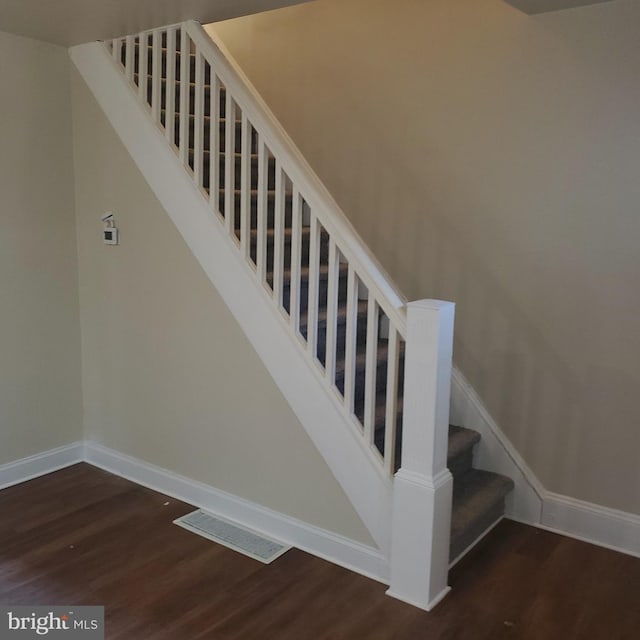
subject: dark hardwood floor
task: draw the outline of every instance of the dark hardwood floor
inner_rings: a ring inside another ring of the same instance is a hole
[[[452,593],[430,614],[386,597],[382,585],[294,549],[267,566],[174,526],[171,521],[193,508],[82,463],[0,492],[0,604],[105,605],[107,639],[156,640],[304,640],[537,639],[634,640],[640,636],[640,560],[506,520],[453,569],[451,577]]]

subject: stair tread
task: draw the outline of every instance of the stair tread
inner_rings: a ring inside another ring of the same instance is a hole
[[[461,535],[478,520],[482,519],[486,512],[495,507],[514,487],[513,481],[509,478],[500,474],[472,468],[454,482],[451,527],[451,536],[452,540]]]

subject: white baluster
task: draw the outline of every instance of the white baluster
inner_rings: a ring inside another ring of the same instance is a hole
[[[210,203],[211,207],[215,212],[219,214],[219,175],[220,153],[220,137],[219,133],[220,121],[220,80],[211,65],[210,78],[210,127],[209,138],[210,158],[209,169]]]
[[[116,62],[120,63],[121,52],[122,42],[120,38],[116,38],[111,41],[111,54],[113,58]]]
[[[292,216],[291,243],[291,270],[290,291],[289,307],[290,315],[290,326],[296,336],[299,328],[300,308],[300,278],[301,256],[301,238],[302,198],[298,190],[294,186],[293,193]]]
[[[184,25],[181,29],[180,56],[180,90],[179,123],[179,157],[184,166],[188,166],[189,143],[189,103],[190,81],[190,40]]]
[[[276,159],[275,199],[274,208],[274,254],[273,277],[273,292],[276,303],[279,309],[281,307],[283,298],[283,236],[284,214],[285,197],[284,190],[284,175],[280,164]]]
[[[307,350],[311,357],[315,358],[317,351],[317,322],[318,300],[318,281],[319,259],[319,248],[320,236],[318,227],[319,223],[314,210],[310,211],[310,247],[308,271],[308,299],[307,322]]]
[[[265,282],[266,274],[266,252],[267,245],[266,240],[267,218],[267,199],[268,167],[269,159],[266,147],[260,135],[258,147],[258,182],[257,205],[257,276],[261,284]]]
[[[234,102],[227,87],[226,94],[225,117],[225,196],[224,203],[225,207],[225,225],[228,232],[232,237],[234,235],[235,221],[235,120],[236,116]]]
[[[364,434],[365,440],[370,446],[374,441],[374,429],[376,400],[378,329],[378,306],[372,292],[368,291],[367,316],[366,353],[365,376],[364,429]]]
[[[387,336],[388,345],[387,356],[387,370],[385,403],[384,460],[384,467],[391,476],[395,471],[397,418],[398,408],[398,371],[399,339],[398,332],[393,328],[389,328]]]
[[[176,76],[175,72],[176,66],[176,28],[170,28],[167,30],[166,43],[166,71],[165,94],[165,134],[168,141],[171,145],[175,144],[175,108],[176,98],[175,94],[176,84]]]
[[[142,102],[146,102],[147,98],[148,57],[148,33],[139,33],[138,52],[138,94],[139,98]]]
[[[126,76],[129,81],[132,82],[134,77],[134,67],[135,45],[135,37],[132,35],[126,37],[126,43],[125,64]]]
[[[345,346],[345,358],[344,403],[346,408],[349,413],[354,413],[355,368],[357,329],[357,318],[358,284],[357,277],[351,264],[349,264],[348,270],[347,293],[346,341]]]
[[[240,243],[241,251],[246,260],[250,260],[250,236],[251,226],[250,222],[251,204],[251,177],[250,173],[251,165],[251,126],[245,112],[243,112],[241,123],[241,154],[240,158],[241,170],[241,197],[240,220],[241,228]]]
[[[337,248],[333,236],[330,236],[329,241],[328,270],[327,295],[326,339],[325,364],[325,376],[330,387],[334,387],[335,379],[336,351],[337,314],[338,302],[339,258]]]
[[[196,49],[195,78],[195,95],[194,118],[194,180],[199,189],[202,185],[203,161],[204,117],[204,64],[202,56],[200,52]]]
[[[151,112],[154,122],[159,123],[161,110],[161,75],[162,53],[162,44],[161,40],[162,32],[159,30],[154,30],[152,37],[152,67],[151,84],[152,90],[151,99]]]

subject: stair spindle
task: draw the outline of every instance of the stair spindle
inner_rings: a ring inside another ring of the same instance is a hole
[[[328,271],[327,294],[327,312],[326,327],[325,350],[325,376],[330,387],[334,387],[336,371],[336,342],[337,320],[338,296],[339,262],[339,255],[334,238],[330,235],[329,240]]]
[[[257,273],[260,284],[264,284],[266,276],[266,256],[267,252],[266,248],[267,206],[268,161],[268,151],[261,137],[259,137],[258,152],[258,179],[257,210],[257,248],[256,252],[257,258]]]
[[[175,145],[175,96],[176,76],[175,72],[176,68],[176,28],[168,28],[166,34],[166,74],[164,100],[165,112],[165,135],[170,145]]]
[[[240,158],[241,168],[241,192],[240,219],[241,229],[240,242],[241,252],[246,261],[250,261],[250,232],[251,226],[250,215],[251,187],[250,183],[251,153],[251,126],[245,112],[243,112],[241,122],[241,154]]]
[[[211,65],[210,75],[209,110],[210,116],[209,139],[209,147],[210,151],[209,160],[209,202],[211,207],[216,213],[220,214],[219,207],[219,198],[220,178],[219,174],[220,168],[220,90],[221,84],[218,76],[214,71],[214,67]]]
[[[235,215],[234,204],[235,172],[235,117],[236,119],[235,105],[230,92],[226,90],[225,101],[225,162],[224,201],[224,213],[226,229],[230,236],[234,236]]]
[[[294,188],[293,192],[291,242],[290,293],[289,305],[290,325],[295,335],[298,336],[300,315],[300,281],[301,259],[301,234],[302,212],[302,198],[298,190]]]
[[[189,142],[188,138],[189,100],[189,74],[190,40],[184,25],[181,30],[180,39],[180,87],[179,110],[179,157],[184,166],[188,166]]]
[[[283,170],[278,160],[276,160],[275,199],[274,224],[274,254],[273,277],[273,292],[277,307],[280,309],[283,303],[283,237],[284,215],[284,193],[285,183]]]
[[[378,306],[373,295],[369,291],[367,303],[367,322],[366,347],[364,415],[363,423],[365,440],[370,446],[374,444],[374,427],[375,419],[377,363],[378,333]]]
[[[346,409],[352,415],[354,411],[355,375],[356,342],[357,321],[358,281],[354,270],[351,264],[349,264],[347,286],[347,309],[346,326],[345,361],[344,402]]]

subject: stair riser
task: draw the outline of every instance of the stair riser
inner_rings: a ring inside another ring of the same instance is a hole
[[[455,479],[460,477],[472,468],[473,458],[473,449],[470,449],[461,453],[448,461],[447,464],[449,470]]]
[[[457,536],[452,537],[450,544],[450,549],[449,560],[453,561],[504,515],[505,507],[505,500],[501,499],[473,523],[474,524]]]

